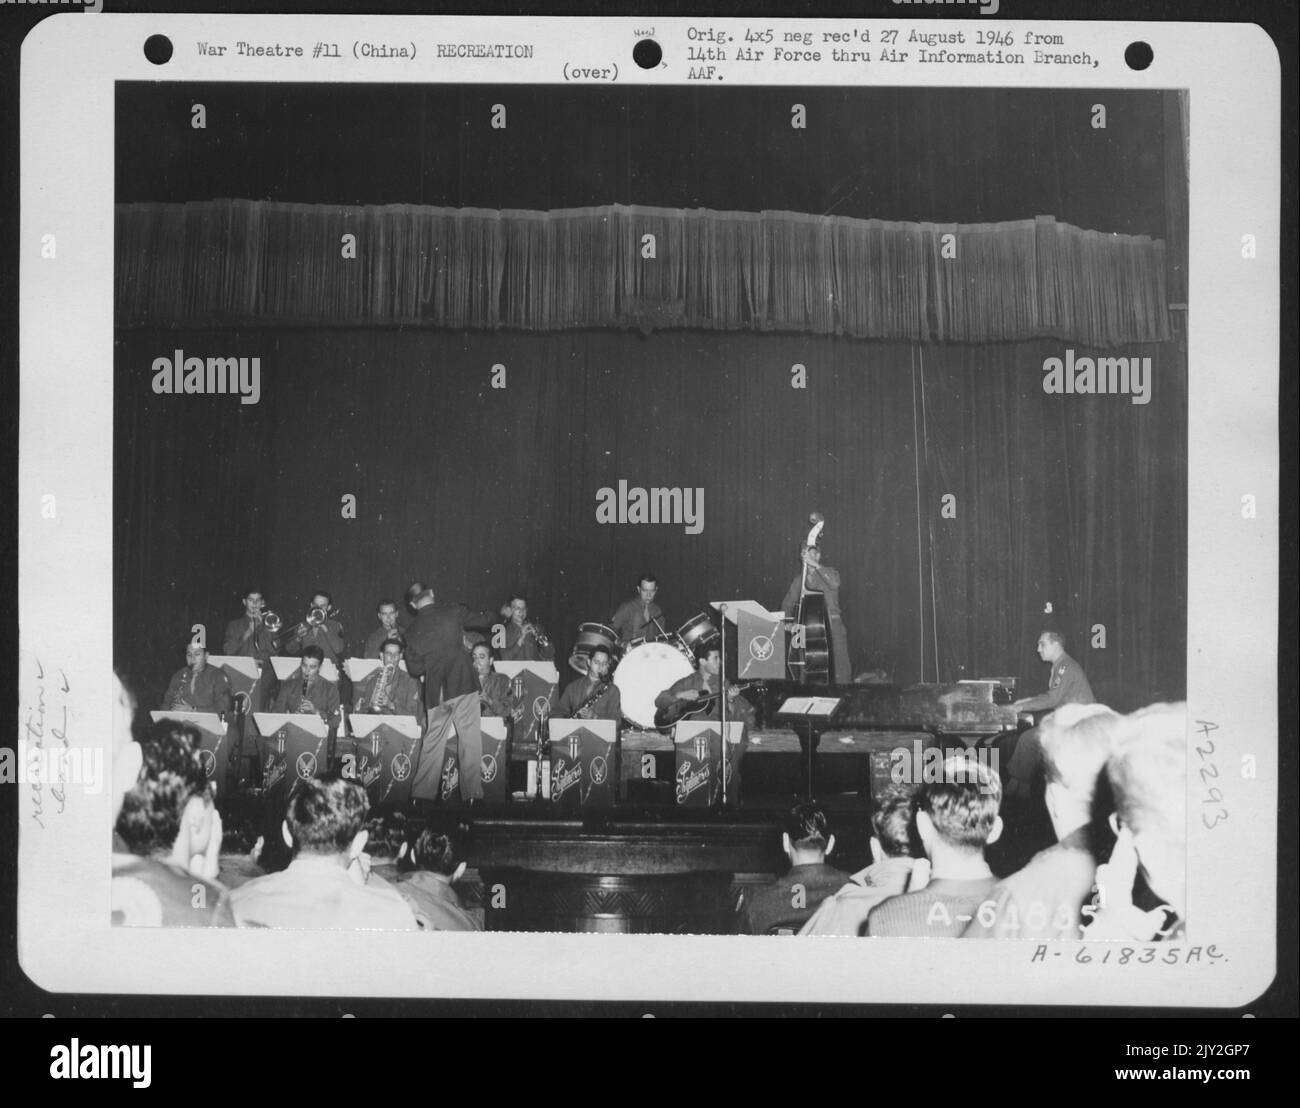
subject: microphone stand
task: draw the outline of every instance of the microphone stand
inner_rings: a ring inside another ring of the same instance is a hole
[[[722,733],[721,772],[722,777],[721,804],[724,809],[727,803],[727,767],[728,711],[726,653],[726,636],[725,632],[727,604],[723,602],[719,607],[721,618],[720,672],[719,676],[721,700],[720,716]]]

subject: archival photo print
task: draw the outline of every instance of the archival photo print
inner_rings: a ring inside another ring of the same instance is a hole
[[[1082,938],[1162,943],[1195,933],[1186,907],[1188,754],[1188,96],[1180,89],[529,84],[333,84],[118,81],[115,102],[113,500],[112,924],[130,927],[726,935],[756,945],[891,937],[1077,945]],[[810,43],[753,41],[726,49],[802,51]],[[707,66],[715,44],[696,36],[690,65]]]

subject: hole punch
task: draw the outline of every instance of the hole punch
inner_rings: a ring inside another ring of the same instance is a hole
[[[163,65],[170,61],[174,51],[173,43],[166,35],[156,34],[148,37],[144,44],[143,51],[147,60],[156,65]]]
[[[1149,44],[1143,41],[1136,41],[1129,44],[1125,50],[1125,61],[1130,68],[1136,71],[1146,70],[1153,62],[1153,51]]]
[[[661,63],[663,54],[662,49],[658,43],[652,39],[645,38],[638,41],[633,48],[633,59],[636,65],[644,69],[653,69]]]

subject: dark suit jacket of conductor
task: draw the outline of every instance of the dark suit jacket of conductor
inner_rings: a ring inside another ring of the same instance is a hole
[[[493,618],[474,614],[464,604],[428,605],[419,609],[407,635],[406,663],[411,675],[425,678],[425,705],[430,708],[460,695],[478,691],[478,683],[462,639],[466,626],[482,623],[485,617],[489,626]]]

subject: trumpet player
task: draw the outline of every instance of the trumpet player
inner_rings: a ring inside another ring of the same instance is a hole
[[[420,685],[418,681],[401,670],[399,665],[403,654],[403,646],[400,640],[393,638],[384,642],[378,654],[382,665],[355,686],[354,711],[358,713],[406,715],[415,717],[423,728],[425,716]]]
[[[302,648],[300,668],[282,682],[276,701],[275,711],[286,714],[317,714],[331,727],[331,734],[340,717],[340,701],[337,686],[322,676],[320,672],[324,659],[323,651],[317,646],[309,645]]]
[[[261,590],[249,589],[243,597],[244,615],[228,623],[225,634],[222,653],[226,655],[253,657],[264,663],[274,654],[274,636],[263,620],[266,604]]]
[[[304,621],[297,626],[284,644],[285,654],[306,656],[306,647],[315,646],[340,669],[345,649],[342,624],[336,617],[330,593],[319,589],[312,597],[311,606]]]
[[[186,648],[186,665],[172,676],[163,700],[162,710],[216,713],[223,717],[231,710],[232,700],[230,683],[223,669],[208,665],[208,653],[205,647],[192,642]]]
[[[497,648],[502,661],[553,661],[556,649],[540,623],[529,619],[527,599],[519,594],[511,597],[501,611],[504,618],[504,643]]]

